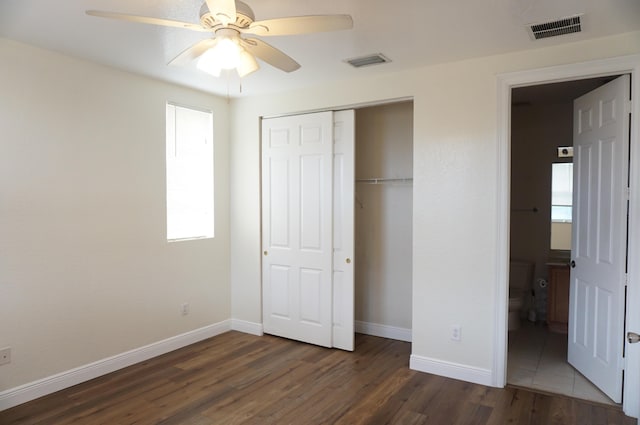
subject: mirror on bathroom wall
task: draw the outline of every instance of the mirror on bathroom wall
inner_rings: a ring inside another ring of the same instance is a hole
[[[552,163],[551,208],[551,237],[550,246],[551,250],[566,251],[571,251],[572,212],[573,182],[573,163],[570,162]]]

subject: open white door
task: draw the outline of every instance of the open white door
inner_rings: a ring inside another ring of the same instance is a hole
[[[333,189],[333,288],[333,346],[345,350],[354,351],[354,257],[354,207],[355,159],[355,110],[350,110],[334,112],[334,166]]]
[[[332,233],[333,124],[332,111],[312,114],[262,120],[262,155],[263,317],[264,332],[301,341],[328,347],[332,347],[332,259],[333,255]]]
[[[568,361],[580,372],[597,386],[615,402],[621,403],[623,365],[625,286],[627,235],[627,212],[626,193],[628,181],[629,131],[629,117],[628,110],[630,87],[630,76],[624,75],[574,101],[574,179],[572,261],[570,295]]]

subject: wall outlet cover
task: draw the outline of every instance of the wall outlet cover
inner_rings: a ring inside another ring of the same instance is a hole
[[[454,341],[460,341],[461,339],[461,326],[459,325],[451,325],[450,339]]]

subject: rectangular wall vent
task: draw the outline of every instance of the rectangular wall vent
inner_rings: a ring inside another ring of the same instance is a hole
[[[553,37],[573,33],[581,32],[581,19],[580,15],[577,15],[548,22],[528,25],[528,28],[533,39],[537,40],[539,39]]]
[[[361,67],[386,63],[391,62],[388,58],[383,55],[378,53],[379,54],[374,54],[356,58],[348,59],[344,61],[348,63],[354,67],[358,68]]]

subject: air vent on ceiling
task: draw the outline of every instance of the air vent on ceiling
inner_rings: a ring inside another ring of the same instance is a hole
[[[354,67],[358,68],[361,67],[386,63],[390,62],[392,61],[383,55],[378,53],[378,54],[367,55],[367,56],[349,59],[344,61],[348,63]]]
[[[553,37],[573,33],[581,32],[581,19],[580,15],[573,16],[543,23],[531,24],[527,26],[533,39],[537,40],[539,39]]]

